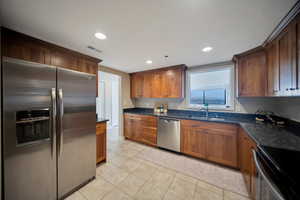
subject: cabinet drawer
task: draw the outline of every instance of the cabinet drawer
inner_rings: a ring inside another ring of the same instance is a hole
[[[202,130],[206,129],[211,132],[214,130],[217,131],[225,133],[225,132],[229,132],[236,133],[237,131],[237,126],[233,124],[218,123],[214,122],[204,122],[200,121],[186,120],[181,120],[181,125],[183,126],[192,127],[190,128],[204,129]]]
[[[124,114],[125,118],[125,119],[129,119],[140,120],[142,119],[142,115],[135,114],[131,114],[128,113]]]

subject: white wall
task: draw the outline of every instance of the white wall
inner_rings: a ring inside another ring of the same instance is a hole
[[[229,112],[248,113],[255,113],[258,109],[269,110],[273,110],[275,106],[275,103],[273,99],[269,98],[264,99],[262,98],[244,98],[240,99],[235,99],[235,103],[234,110]],[[186,100],[184,99],[178,100],[180,99],[163,99],[165,100],[159,99],[136,99],[135,102],[136,107],[140,107],[153,108],[155,102],[167,102],[169,106],[170,109],[186,109],[190,110],[190,108],[188,108]]]

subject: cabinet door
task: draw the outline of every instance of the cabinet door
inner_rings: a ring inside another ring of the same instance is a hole
[[[242,57],[238,59],[238,95],[241,97],[258,97],[265,96],[265,95],[267,88],[267,80],[266,82],[267,77],[266,70],[267,70],[266,61],[266,56],[265,51],[262,50],[258,51]]]
[[[162,72],[161,92],[163,98],[183,98],[183,90],[182,92],[183,86],[183,82],[182,69],[171,69]]]
[[[4,32],[4,48],[3,55],[9,57],[20,59],[33,62],[44,64],[51,64],[51,52],[46,46],[42,45],[39,43],[23,37],[17,37],[12,34],[11,35],[8,33]]]
[[[268,96],[278,96],[280,88],[279,87],[279,70],[278,59],[279,61],[278,52],[279,54],[278,47],[278,41],[276,40],[269,45],[267,49],[268,63]]]
[[[211,129],[211,130],[207,129],[206,131],[205,129],[207,140],[207,152],[206,150],[208,160],[233,167],[237,167],[237,150],[238,152],[237,143],[237,132],[229,132],[225,130],[215,130]]]
[[[251,151],[251,156],[250,160],[251,164],[251,168],[250,175],[251,173],[250,180],[251,184],[250,189],[251,193],[250,195],[252,199],[255,199],[256,197],[256,192],[257,184],[256,186],[257,180],[257,172],[255,163],[254,158],[252,153]],[[254,149],[256,149],[256,146],[252,144],[251,146],[251,150]]]
[[[82,72],[93,74],[96,74],[98,70],[98,64],[95,62],[93,62],[84,58],[79,58],[78,61],[78,70]]]
[[[131,131],[133,127],[131,126],[133,126],[132,121],[128,116],[129,115],[124,114],[124,136],[125,138],[129,138],[133,137],[130,135],[132,135]]]
[[[199,129],[197,125],[191,125],[185,124],[185,120],[182,120],[181,123],[181,152],[182,152],[189,155],[200,158],[205,158],[206,156],[206,133],[204,133],[202,129]]]
[[[300,93],[300,16],[298,16],[296,26],[296,48],[295,46],[296,56],[296,86],[297,94],[299,97]]]
[[[241,136],[240,145],[240,163],[241,171],[243,175],[246,185],[248,192],[252,191],[251,190],[251,156],[250,149],[251,151],[251,146],[247,138],[243,135]]]
[[[158,145],[157,144],[157,129],[156,127],[142,126],[141,130],[140,132],[141,136],[140,138],[141,142],[154,146]]]
[[[134,121],[135,123],[134,119],[129,116],[125,114],[124,117],[124,134],[125,138],[134,139],[135,137],[135,130]]]
[[[285,95],[289,95],[289,91],[293,88],[293,63],[292,58],[293,60],[292,51],[292,33],[291,29],[288,29],[282,33],[278,39],[279,57],[279,61],[280,81],[280,89],[281,93]]]
[[[141,121],[141,116],[139,115],[129,114],[125,114],[124,121],[124,136],[129,139],[131,139],[137,141],[141,141],[142,125]]]
[[[98,123],[96,126],[96,162],[98,163],[102,161],[106,160],[106,122],[102,122],[104,123]]]
[[[158,145],[157,144],[157,118],[158,117],[142,115],[144,116],[141,116],[141,120],[139,126],[139,131],[140,135],[139,140],[144,143],[154,146]]]
[[[161,98],[163,97],[162,92],[162,73],[158,71],[154,72],[153,71],[152,80],[152,98]]]
[[[69,69],[73,70],[80,71],[79,62],[77,61],[79,61],[78,57],[74,56],[74,55],[69,53],[69,52],[63,50],[59,51],[60,50],[55,50],[54,55],[54,60],[52,60],[53,65],[60,67]]]
[[[240,168],[244,178],[246,185],[248,191],[251,196],[255,194],[256,170],[253,158],[252,149],[256,149],[256,145],[247,135],[242,129],[240,129],[239,134],[239,139],[240,143],[239,150],[239,154]]]
[[[144,73],[143,81],[142,88],[143,86],[142,97],[145,98],[152,98],[152,73],[150,72],[146,72],[148,73]]]
[[[105,160],[106,160],[106,134],[104,133],[100,134],[97,134],[96,137],[97,148],[96,149],[96,159],[97,163],[99,163]]]
[[[131,75],[131,98],[139,98],[143,97],[143,81],[144,77],[142,73],[136,73]]]

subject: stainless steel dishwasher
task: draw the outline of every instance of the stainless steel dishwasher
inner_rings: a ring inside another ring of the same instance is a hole
[[[180,152],[180,121],[176,119],[173,119],[165,117],[159,117],[158,128],[158,134],[157,141],[157,145],[162,148],[178,152]]]

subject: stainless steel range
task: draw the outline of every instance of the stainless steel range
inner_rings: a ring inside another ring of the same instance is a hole
[[[4,58],[2,63],[3,71],[3,124],[4,194],[5,200],[47,200],[62,199],[71,192],[95,177],[96,171],[96,156],[95,128],[96,121],[95,116],[96,112],[95,99],[96,84],[94,75],[77,72],[47,65],[38,64],[10,58]]]

